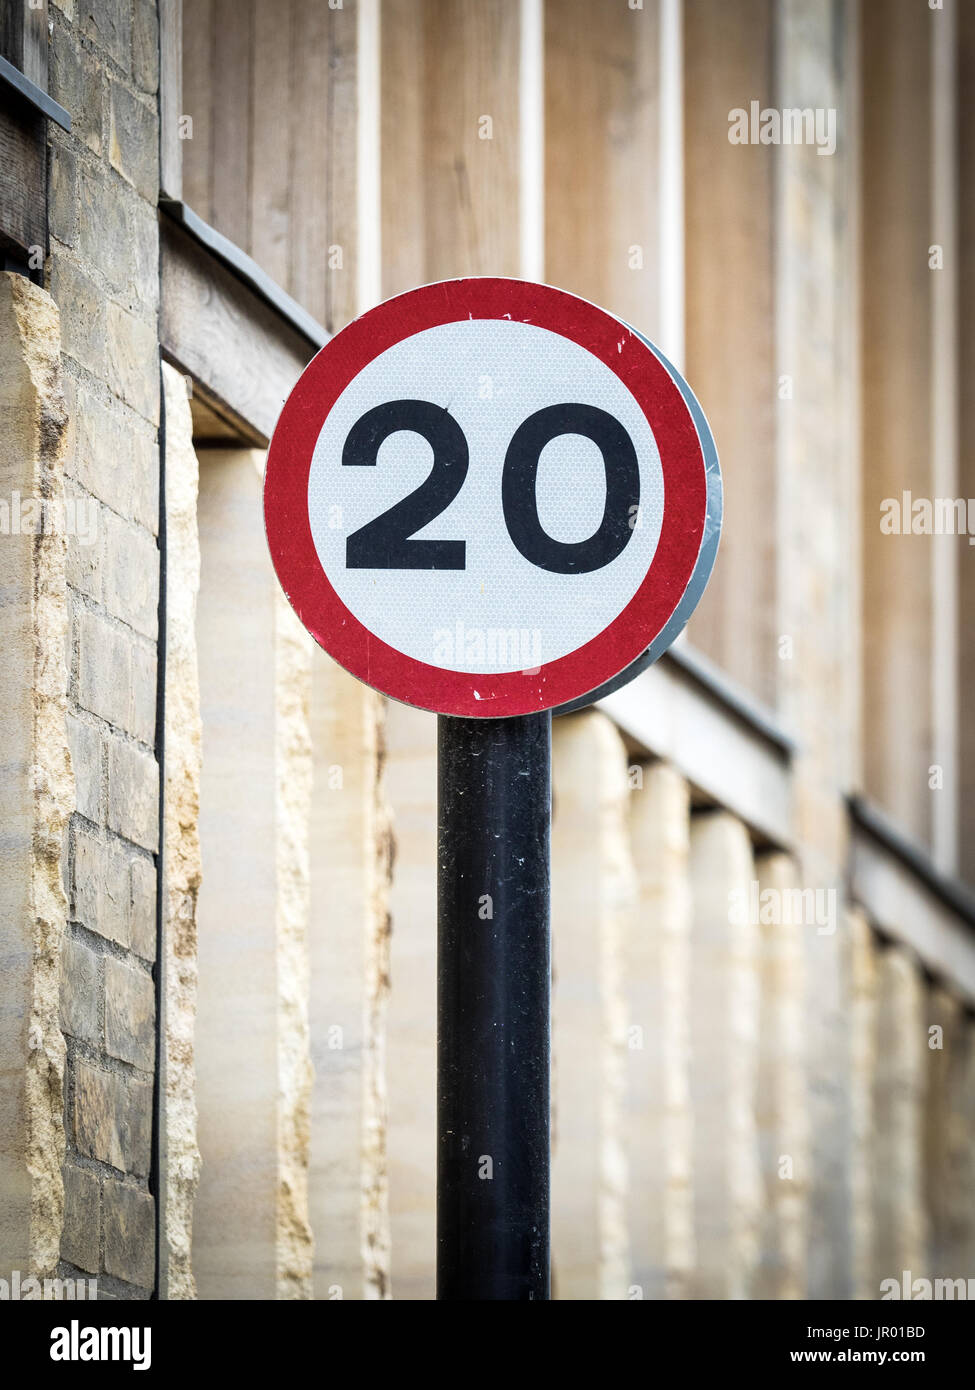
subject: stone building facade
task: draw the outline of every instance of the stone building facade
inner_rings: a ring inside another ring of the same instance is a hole
[[[96,1280],[99,1298],[426,1298],[433,1295],[435,1166],[435,719],[362,688],[311,644],[278,590],[267,556],[260,505],[264,453],[283,399],[316,349],[370,303],[429,280],[486,272],[543,279],[589,297],[647,332],[683,369],[712,421],[726,479],[727,527],[710,593],[672,654],[596,709],[555,720],[553,1274],[557,1298],[880,1298],[886,1278],[975,1279],[975,869],[971,817],[975,746],[965,718],[975,596],[965,535],[883,529],[886,500],[965,498],[974,491],[975,15],[955,0],[327,0],[7,0],[0,34],[0,891],[0,1271]],[[796,110],[805,139],[782,142],[784,112]]]
[[[19,767],[24,778],[16,808],[26,818],[15,839],[26,864],[48,864],[47,905],[14,912],[19,954],[34,964],[14,1007],[27,1026],[26,1076],[3,1066],[26,1147],[29,1246],[18,1245],[20,1269],[49,1272],[59,1247],[61,1273],[97,1273],[103,1294],[146,1298],[156,1284],[154,1166],[159,768],[156,756],[159,583],[158,92],[157,18],[154,5],[51,6],[41,17],[48,94],[72,116],[70,132],[46,117],[47,197],[43,276],[4,275],[4,440],[11,461],[5,501],[43,498],[52,507],[43,529],[5,537],[15,588],[31,606],[17,617],[18,643],[4,639],[8,679],[19,688],[6,712],[4,772]],[[8,91],[11,127],[30,122],[28,103]],[[60,974],[60,1017],[45,986],[45,972]],[[24,880],[12,871],[4,879],[19,891]],[[25,5],[25,28],[37,11]]]

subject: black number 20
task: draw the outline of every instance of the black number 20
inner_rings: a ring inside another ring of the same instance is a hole
[[[587,573],[606,566],[621,553],[630,539],[640,495],[639,465],[629,433],[615,417],[594,406],[568,402],[538,410],[519,426],[508,447],[502,473],[502,510],[510,537],[523,556],[536,566],[554,573]],[[405,399],[384,403],[366,412],[350,430],[343,449],[342,465],[375,466],[381,443],[398,431],[416,432],[428,441],[434,452],[433,470],[417,489],[347,538],[346,563],[349,568],[411,569],[465,569],[467,544],[462,540],[413,539],[414,533],[443,512],[459,493],[470,465],[467,441],[457,421],[442,408],[425,401]],[[596,531],[584,541],[565,542],[554,539],[542,527],[537,508],[536,484],[540,455],[547,444],[563,434],[578,434],[594,442],[602,454],[606,477],[606,494],[603,515]]]

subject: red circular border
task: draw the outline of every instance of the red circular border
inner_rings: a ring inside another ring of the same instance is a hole
[[[587,694],[620,672],[647,649],[674,611],[692,575],[702,540],[707,502],[705,463],[694,422],[678,387],[659,359],[619,320],[583,299],[548,286],[496,276],[446,281],[424,286],[382,303],[345,327],[310,362],[286,401],[270,443],[264,485],[265,527],[274,568],[293,609],[319,644],[354,676],[395,699],[439,713],[461,716],[508,717],[553,708]],[[581,647],[527,674],[520,671],[484,674],[440,669],[395,650],[366,628],[343,603],[322,569],[309,524],[308,489],[311,460],[325,419],[345,388],[369,362],[406,337],[459,319],[505,319],[528,322],[568,338],[595,355],[619,377],[645,413],[660,452],[665,500],[660,536],[651,564],[636,594],[606,629]]]

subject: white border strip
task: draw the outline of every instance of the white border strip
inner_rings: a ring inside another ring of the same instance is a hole
[[[932,296],[931,369],[931,404],[932,496],[952,498],[958,496],[957,379],[957,183],[955,117],[955,13],[953,0],[948,0],[943,10],[930,12],[929,21],[934,27],[931,49],[932,110],[931,186],[932,214],[932,241],[943,246],[943,269],[930,271]],[[958,536],[933,536],[932,541],[933,643],[932,680],[933,732],[932,760],[944,770],[944,786],[932,793],[932,839],[934,860],[941,872],[952,873],[957,869],[958,765]]]
[[[683,372],[685,357],[685,282],[683,68],[683,0],[660,0],[660,63],[659,150],[660,174],[658,194],[659,236],[659,346],[679,371]]]
[[[381,220],[381,87],[380,0],[357,0],[357,110],[356,133],[357,177],[357,313],[361,314],[379,302],[382,297]]]
[[[544,282],[544,186],[545,172],[544,149],[544,23],[543,0],[521,0],[520,15],[519,100],[519,255],[521,276],[529,281]]]

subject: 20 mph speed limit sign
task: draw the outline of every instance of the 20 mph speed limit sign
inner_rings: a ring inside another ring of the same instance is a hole
[[[444,715],[510,717],[587,701],[633,675],[674,640],[701,595],[714,561],[721,518],[720,476],[714,443],[697,401],[676,371],[649,342],[613,315],[552,287],[501,278],[474,278],[430,284],[378,305],[337,334],[309,364],[285,405],[270,445],[264,495],[267,536],[277,575],[298,616],[322,647],[352,674],[391,697]]]

